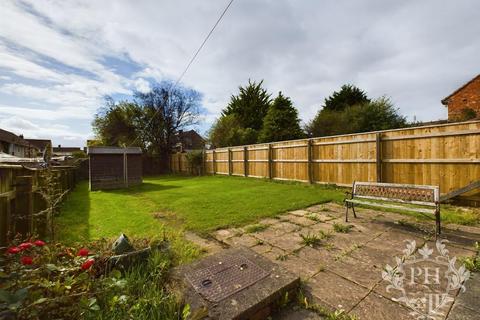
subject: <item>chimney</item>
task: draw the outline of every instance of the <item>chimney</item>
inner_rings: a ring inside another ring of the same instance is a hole
[[[61,148],[61,145],[59,143],[58,148]]]
[[[24,139],[24,135],[22,133],[21,135],[20,133],[19,138]]]

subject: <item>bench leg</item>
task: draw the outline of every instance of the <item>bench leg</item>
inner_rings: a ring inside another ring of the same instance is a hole
[[[346,201],[345,205],[346,209],[345,216],[345,222],[348,222],[348,213],[349,205]]]
[[[354,217],[357,218],[356,214],[353,203],[352,205],[352,209]]]
[[[441,225],[440,212],[437,208],[436,214],[435,212],[436,222],[436,235],[440,235],[441,233]]]

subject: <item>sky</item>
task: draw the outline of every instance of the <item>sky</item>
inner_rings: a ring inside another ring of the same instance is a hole
[[[355,0],[235,0],[219,25],[183,79],[183,84],[193,88],[203,95],[202,107],[204,111],[195,129],[204,135],[234,93],[250,79],[264,82],[265,87],[274,95],[279,91],[292,98],[303,122],[311,120],[321,107],[325,98],[346,83],[353,84],[365,90],[371,98],[387,95],[409,120],[427,121],[447,118],[447,110],[439,101],[480,72],[480,18],[480,0]],[[31,138],[51,139],[55,145],[82,146],[93,136],[91,122],[106,96],[127,100],[134,91],[148,91],[154,83],[167,79],[176,80],[227,4],[227,0],[192,1],[138,0],[83,0],[79,1],[51,0],[18,1],[2,0],[0,4],[0,128]]]

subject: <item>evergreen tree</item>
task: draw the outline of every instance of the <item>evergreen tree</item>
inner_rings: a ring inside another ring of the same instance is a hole
[[[298,117],[298,111],[293,105],[289,97],[285,97],[280,91],[278,95],[274,100],[269,109],[264,119],[262,129],[259,135],[259,142],[267,142],[287,140],[302,138],[304,134],[300,126],[300,120]]]
[[[348,84],[342,86],[340,91],[335,91],[332,95],[325,99],[323,109],[326,110],[337,111],[341,111],[350,106],[358,105],[370,102],[370,100],[364,91],[353,85]]]
[[[269,106],[271,101],[270,96],[266,90],[262,88],[263,80],[258,83],[249,81],[246,87],[239,86],[240,91],[238,95],[232,95],[230,103],[222,113],[225,116],[234,114],[240,123],[241,126],[245,128],[250,128],[257,131],[261,129],[263,124],[263,119],[268,111]]]

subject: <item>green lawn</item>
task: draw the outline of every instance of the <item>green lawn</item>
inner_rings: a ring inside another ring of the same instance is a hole
[[[163,236],[163,233],[180,233],[185,229],[204,234],[216,229],[239,226],[255,222],[264,217],[271,217],[286,211],[306,207],[310,205],[332,201],[342,202],[344,197],[344,190],[326,186],[276,182],[260,179],[220,176],[187,177],[183,176],[161,176],[146,178],[141,186],[122,190],[89,192],[87,182],[81,182],[68,196],[57,219],[57,239],[64,241],[85,241],[116,236],[123,232],[130,236],[141,237]],[[447,205],[442,207],[441,217],[443,222],[472,225],[478,223],[478,213],[473,211]],[[427,219],[421,214],[404,212],[421,220]]]
[[[164,230],[164,224],[176,226],[202,233],[207,233],[218,228],[238,226],[253,222],[263,217],[270,217],[286,211],[305,207],[312,204],[343,200],[343,190],[322,186],[312,186],[298,183],[283,183],[237,177],[215,176],[192,177],[176,176],[145,177],[143,185],[125,190],[103,191],[88,192],[88,183],[82,182],[68,196],[57,219],[57,236],[59,240],[80,241],[115,236],[123,232],[129,235],[139,237],[144,236],[161,235]]]

